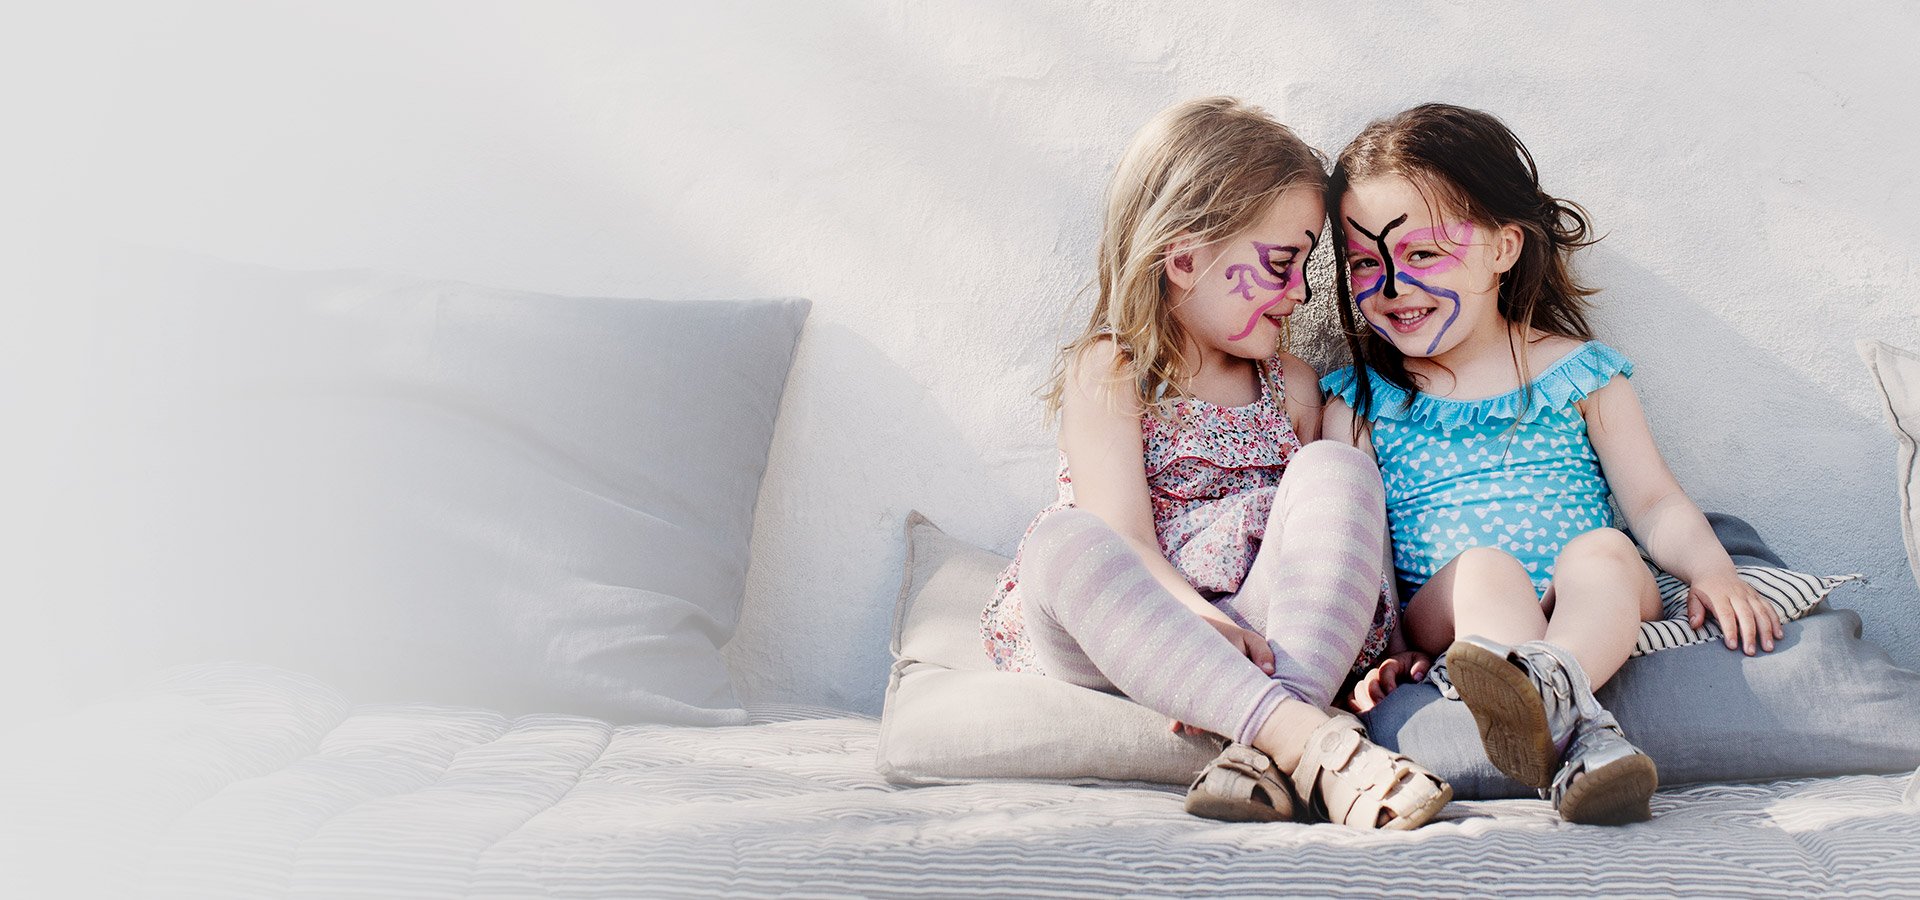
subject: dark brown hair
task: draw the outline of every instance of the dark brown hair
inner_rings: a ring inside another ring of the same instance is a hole
[[[1425,195],[1476,224],[1490,228],[1515,225],[1525,234],[1520,257],[1501,280],[1496,308],[1503,318],[1520,326],[1521,336],[1537,331],[1582,340],[1591,340],[1587,297],[1595,291],[1575,281],[1569,263],[1570,252],[1596,242],[1587,214],[1578,204],[1542,192],[1535,162],[1527,148],[1499,119],[1489,113],[1441,103],[1427,103],[1370,124],[1339,153],[1327,186],[1331,241],[1343,260],[1348,241],[1339,203],[1352,184],[1393,174],[1407,178]],[[1334,280],[1339,312],[1356,367],[1358,393],[1355,405],[1356,419],[1372,419],[1373,396],[1365,371],[1368,366],[1413,395],[1418,389],[1408,374],[1403,355],[1359,320],[1343,264]],[[1509,341],[1522,386],[1531,382],[1530,365]]]

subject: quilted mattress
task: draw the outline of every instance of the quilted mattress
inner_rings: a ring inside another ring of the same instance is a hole
[[[279,669],[225,663],[169,671],[140,690],[55,720],[14,727],[5,741],[0,804],[0,896],[708,896],[1085,896],[1199,894],[1349,896],[1619,894],[1646,896],[1920,896],[1920,805],[1905,776],[1863,776],[1680,788],[1657,795],[1654,822],[1614,829],[1563,825],[1540,800],[1453,803],[1438,822],[1411,834],[1372,833],[1324,825],[1226,825],[1185,816],[1179,790],[1142,786],[1085,787],[1007,783],[897,789],[874,774],[875,720],[823,710],[763,707],[745,727],[615,726],[595,719],[419,705],[354,705],[324,683]]]

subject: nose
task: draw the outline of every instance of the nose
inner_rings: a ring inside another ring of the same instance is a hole
[[[1382,296],[1388,300],[1397,299],[1399,292],[1396,287],[1395,282],[1396,280],[1391,273],[1383,273],[1382,278]]]
[[[1294,283],[1286,293],[1286,297],[1291,300],[1297,305],[1311,301],[1313,295],[1311,282],[1306,273],[1303,269],[1296,278]]]

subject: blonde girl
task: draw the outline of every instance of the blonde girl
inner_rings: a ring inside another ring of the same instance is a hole
[[[1394,610],[1382,601],[1384,521],[1379,476],[1366,456],[1343,444],[1317,443],[1320,398],[1313,369],[1278,348],[1285,320],[1309,295],[1302,269],[1324,226],[1324,172],[1319,157],[1284,126],[1256,108],[1223,96],[1184,103],[1162,112],[1134,138],[1112,179],[1099,255],[1097,304],[1084,331],[1065,347],[1047,400],[1060,417],[1059,498],[1035,519],[983,616],[986,650],[996,666],[1124,694],[1189,726],[1226,736],[1233,742],[1196,782],[1187,804],[1195,814],[1238,819],[1320,818],[1362,827],[1413,829],[1431,818],[1452,796],[1447,785],[1411,761],[1366,741],[1357,719],[1327,709],[1352,667],[1367,668],[1384,649]]]

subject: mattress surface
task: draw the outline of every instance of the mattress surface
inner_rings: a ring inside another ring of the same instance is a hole
[[[816,710],[765,708],[745,727],[619,726],[572,716],[506,716],[485,710],[414,705],[354,705],[321,682],[275,669],[225,663],[171,671],[142,690],[53,721],[15,727],[6,738],[0,835],[5,895],[279,896],[284,895],[472,896],[895,895],[1111,896],[1190,893],[1328,896],[1546,894],[1920,896],[1920,810],[1904,776],[1866,776],[1679,788],[1655,797],[1655,821],[1619,829],[1565,825],[1542,800],[1453,803],[1438,822],[1411,834],[1375,833],[1324,825],[1228,825],[1187,817],[1178,790],[1006,783],[897,789],[874,774],[875,720]]]

